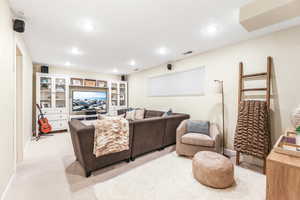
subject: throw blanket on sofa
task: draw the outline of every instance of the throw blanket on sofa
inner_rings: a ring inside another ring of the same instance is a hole
[[[119,152],[130,149],[129,148],[129,124],[127,120],[123,118],[113,117],[109,118],[106,118],[101,120],[97,120],[95,124],[95,128],[94,149],[94,153],[96,157]]]
[[[252,100],[248,101],[240,101],[240,107],[236,130],[234,144],[234,149],[239,152],[249,155],[255,156],[259,158],[264,158],[268,155],[269,151],[270,139],[267,105],[265,101],[257,101]]]

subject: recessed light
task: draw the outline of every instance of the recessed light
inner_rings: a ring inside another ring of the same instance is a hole
[[[211,24],[209,25],[205,28],[202,30],[202,33],[209,36],[214,35],[217,33],[217,25],[215,24]]]
[[[169,51],[166,47],[160,47],[157,51],[158,54],[162,55],[166,55]]]
[[[82,23],[82,27],[85,32],[90,32],[94,31],[95,28],[92,22],[90,21],[86,21]]]
[[[65,66],[71,66],[71,64],[68,60],[65,64]]]
[[[71,51],[73,53],[71,54],[78,55],[82,54],[82,53],[77,47],[73,47]]]
[[[135,65],[136,67],[136,63],[135,60],[131,60],[129,64],[129,65],[134,67]]]
[[[118,73],[118,69],[116,68],[114,69],[113,70],[114,73]]]

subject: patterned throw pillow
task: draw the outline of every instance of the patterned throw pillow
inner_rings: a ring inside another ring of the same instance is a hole
[[[128,120],[135,120],[135,110],[131,110],[133,111],[127,111],[126,113],[126,117],[124,117]]]
[[[144,119],[144,117],[145,109],[136,109],[135,112],[135,120],[140,120]]]

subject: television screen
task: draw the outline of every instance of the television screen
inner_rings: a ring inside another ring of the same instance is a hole
[[[72,110],[73,112],[82,111],[95,110],[101,113],[102,112],[106,112],[107,110],[107,92],[103,91],[73,91],[72,100]]]

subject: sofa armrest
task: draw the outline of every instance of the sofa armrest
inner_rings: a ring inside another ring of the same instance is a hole
[[[94,144],[94,133],[95,129],[93,125],[86,126],[84,124],[77,120],[73,120],[69,123],[72,140],[74,151],[76,156],[78,160],[85,169],[91,169],[93,164],[92,162],[94,158],[93,150]]]
[[[188,119],[184,120],[183,120],[178,127],[176,131],[176,143],[180,143],[181,139],[182,136],[187,133],[187,123]]]

